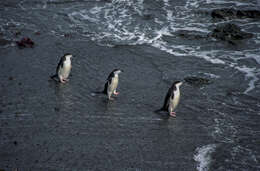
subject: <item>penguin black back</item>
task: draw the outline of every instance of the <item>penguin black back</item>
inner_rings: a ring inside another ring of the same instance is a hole
[[[111,84],[112,79],[115,75],[114,72],[118,69],[114,69],[109,75],[107,79],[107,83],[106,81],[103,92],[105,94],[107,94],[107,89],[109,84]]]
[[[64,56],[62,56],[57,66],[56,70],[56,74],[58,74],[59,68],[62,67],[63,67],[64,62],[66,59],[65,55],[66,57],[66,53]]]
[[[162,106],[161,110],[166,111],[168,110],[169,100],[171,96],[175,96],[174,95],[173,91],[176,90],[176,87],[174,83],[173,83],[171,87],[169,88],[167,93],[165,97],[163,107]]]

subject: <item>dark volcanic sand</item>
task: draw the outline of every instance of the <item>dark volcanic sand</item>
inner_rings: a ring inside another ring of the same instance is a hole
[[[169,169],[186,170],[195,170],[195,164],[193,158],[195,148],[206,142],[212,142],[204,129],[205,125],[197,124],[198,120],[196,116],[199,111],[195,106],[190,107],[187,103],[193,103],[188,97],[192,95],[206,100],[206,96],[200,96],[200,92],[187,85],[182,86],[183,97],[176,118],[167,119],[166,114],[159,115],[152,112],[161,107],[164,96],[167,91],[169,84],[160,79],[162,73],[160,69],[170,67],[155,61],[158,56],[164,56],[175,65],[181,65],[182,61],[177,58],[172,58],[168,55],[153,48],[144,46],[112,48],[98,46],[91,42],[72,41],[68,39],[58,40],[43,35],[34,37],[38,45],[33,49],[20,50],[15,48],[1,50],[3,63],[1,69],[2,76],[1,103],[3,110],[1,114],[1,168],[19,168],[19,170],[124,170],[165,170]],[[58,54],[57,46],[58,42],[62,42],[61,49],[65,49],[75,55],[72,76],[69,83],[64,85],[48,80],[48,76],[54,72]],[[104,81],[111,69],[116,67],[124,69],[124,73],[120,75],[119,91],[122,93],[114,101],[108,103],[104,95],[91,97],[91,92],[103,88]],[[177,68],[167,74],[173,79],[181,79],[188,70],[188,63],[192,63],[187,57],[186,64],[186,71]],[[174,76],[176,72],[180,73],[178,77]],[[13,76],[13,80],[8,80],[9,76]],[[161,68],[155,67],[161,64]]]
[[[41,8],[45,5],[36,1],[25,1],[21,4],[14,1],[7,2],[0,2],[0,7],[5,9],[0,17],[4,21],[11,21],[14,25],[3,22],[0,28],[4,38],[8,40],[18,40],[24,37],[29,37],[36,43],[33,48],[19,49],[14,43],[1,46],[0,55],[0,169],[24,171],[30,170],[34,171],[81,170],[141,171],[175,170],[192,171],[197,169],[201,171],[212,170],[251,170],[260,170],[259,163],[259,109],[260,105],[259,94],[259,64],[252,58],[247,58],[237,62],[232,58],[224,58],[226,49],[232,57],[232,52],[251,50],[256,53],[253,48],[258,46],[252,42],[241,44],[237,47],[223,43],[215,43],[210,40],[187,40],[172,35],[163,37],[165,41],[175,46],[182,44],[193,46],[199,44],[202,48],[210,51],[223,50],[211,56],[200,56],[200,48],[198,58],[191,55],[176,55],[149,43],[118,42],[117,46],[105,46],[107,40],[99,39],[89,33],[70,28],[65,31],[60,31],[58,25],[62,26],[62,30],[69,24],[74,24],[62,10],[71,7],[71,3],[46,1],[48,8]],[[172,82],[176,80],[181,80],[189,76],[203,77],[210,80],[211,84],[195,86],[185,83],[181,88],[182,95],[176,118],[168,118],[166,113],[158,114],[152,112],[161,107],[166,93]],[[68,52],[74,54],[72,73],[70,80],[67,84],[59,84],[48,78],[54,72],[60,56]],[[108,102],[105,96],[101,95],[93,96],[92,92],[102,89],[108,75],[115,67],[126,71],[120,75],[119,94],[114,101]],[[84,1],[75,5],[76,12],[84,8],[79,5],[86,4],[86,8],[91,2]],[[257,68],[250,73],[248,78],[242,67]],[[165,5],[151,3],[151,8],[159,9]],[[26,21],[32,25],[15,24],[16,19],[22,23]],[[151,10],[151,17],[157,16],[156,10]],[[146,18],[137,22],[150,22],[151,18]],[[173,7],[178,6],[183,7],[182,3],[178,4],[170,3]],[[97,26],[89,24],[90,30],[95,30]],[[12,34],[16,30],[21,30],[21,35]],[[99,2],[93,4],[104,6],[106,2]],[[190,53],[179,49],[174,51],[181,53]],[[149,8],[149,2],[144,1],[145,7]],[[259,37],[254,37],[255,42],[259,41]],[[29,8],[23,11],[20,6]],[[258,34],[259,30],[251,28]],[[215,59],[223,60],[224,64]],[[56,32],[51,32],[53,26]],[[202,154],[200,158],[193,157]],[[205,156],[203,150],[206,146]],[[113,40],[112,44],[118,41]]]

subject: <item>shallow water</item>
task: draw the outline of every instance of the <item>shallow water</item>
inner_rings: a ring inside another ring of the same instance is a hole
[[[259,164],[260,152],[259,148],[260,68],[260,21],[255,19],[238,19],[223,21],[214,21],[207,12],[213,9],[224,7],[257,7],[258,1],[247,2],[238,0],[229,1],[203,0],[170,1],[125,0],[99,1],[92,0],[72,1],[44,0],[12,0],[7,2],[0,2],[0,38],[6,40],[0,48],[1,63],[0,132],[0,169],[39,170],[191,170],[260,170]],[[196,87],[186,84],[181,87],[182,98],[177,111],[177,118],[168,118],[164,115],[157,115],[153,111],[161,107],[166,92],[174,80],[182,80],[188,76],[195,76],[209,79],[213,84]],[[253,38],[241,41],[236,46],[206,37],[218,23],[231,22],[238,24],[244,30],[254,34]],[[69,84],[61,85],[49,80],[49,76],[53,73],[60,56],[67,52],[74,54],[72,74]],[[102,89],[107,75],[115,68],[122,68],[125,72],[120,75],[119,94],[115,101],[108,102],[104,96],[93,96],[92,92]],[[30,37],[35,43],[35,48],[18,49],[14,42],[26,36]],[[202,38],[186,38],[178,35],[185,30]]]

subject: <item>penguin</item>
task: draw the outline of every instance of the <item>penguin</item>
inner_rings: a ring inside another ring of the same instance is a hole
[[[113,100],[112,96],[111,98],[112,94],[118,95],[120,93],[116,91],[118,85],[119,79],[119,73],[123,72],[122,70],[118,69],[114,69],[109,75],[107,79],[107,82],[105,84],[104,89],[102,93],[103,93],[107,95],[109,100]]]
[[[170,116],[175,117],[176,117],[176,113],[174,111],[178,105],[179,104],[180,96],[180,87],[183,83],[180,81],[175,81],[169,89],[165,97],[163,107],[155,112],[162,111],[168,111]]]
[[[70,80],[67,78],[69,77],[72,65],[71,64],[71,59],[73,56],[71,55],[73,54],[67,53],[63,55],[60,60],[57,66],[56,70],[56,74],[50,77],[53,78],[51,79],[58,78],[61,83],[65,83]]]

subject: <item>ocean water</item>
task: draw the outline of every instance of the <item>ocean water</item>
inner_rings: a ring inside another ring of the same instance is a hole
[[[68,49],[72,50],[80,60],[75,60],[76,67],[72,78],[78,77],[79,82],[64,90],[63,94],[51,86],[42,89],[39,96],[44,95],[44,91],[55,91],[54,95],[50,95],[45,99],[34,97],[29,90],[38,91],[30,86],[37,87],[37,82],[28,84],[24,97],[29,102],[23,101],[23,95],[15,92],[18,87],[2,82],[1,98],[2,108],[1,118],[2,138],[1,146],[4,164],[0,164],[4,168],[9,168],[5,165],[17,165],[9,159],[16,153],[8,153],[3,149],[13,135],[6,136],[10,130],[5,124],[6,120],[12,124],[11,128],[16,130],[15,111],[22,111],[20,116],[22,125],[26,123],[40,122],[35,114],[40,110],[50,113],[47,105],[53,106],[52,99],[63,100],[65,115],[56,116],[65,131],[71,121],[74,126],[84,124],[82,120],[87,119],[90,123],[99,120],[112,120],[117,126],[131,130],[130,124],[136,124],[133,130],[140,131],[142,123],[146,125],[150,123],[162,125],[164,120],[151,114],[155,107],[161,107],[156,101],[161,100],[173,79],[182,79],[186,76],[200,76],[212,80],[213,84],[199,88],[188,86],[183,89],[182,103],[178,110],[177,118],[187,117],[181,121],[167,126],[170,131],[178,130],[177,135],[190,125],[197,132],[188,132],[195,135],[188,141],[194,142],[194,148],[173,154],[170,148],[151,150],[150,153],[158,153],[167,151],[167,155],[184,157],[178,163],[193,165],[198,171],[214,170],[219,171],[226,170],[235,171],[260,170],[259,127],[260,115],[260,19],[245,19],[213,20],[209,13],[212,9],[230,7],[239,9],[248,8],[260,8],[258,0],[247,1],[237,0],[156,0],[152,1],[144,0],[72,0],[68,1],[56,0],[12,0],[0,3],[0,28],[1,38],[11,42],[1,46],[2,68],[2,80],[14,73],[21,73],[23,68],[28,67],[36,70],[39,75],[30,77],[40,79],[42,73],[52,71],[41,65],[52,67],[56,49],[35,48],[35,53],[17,49],[14,41],[20,38],[13,35],[19,31],[24,35],[40,32],[42,39],[35,43],[41,43],[47,47],[54,41],[55,47],[60,54]],[[95,104],[91,95],[91,89],[102,83],[109,71],[119,63],[130,71],[121,80],[127,82],[122,84],[122,91],[134,94],[128,96],[131,101],[121,100],[126,103],[118,108],[110,105],[109,116],[98,110],[100,104]],[[208,37],[211,32],[218,24],[231,22],[238,25],[245,31],[253,34],[253,38],[244,40],[235,45]],[[147,151],[141,147],[151,149],[141,144],[143,135],[150,141],[154,139],[143,133],[134,138],[136,143],[140,146],[140,164],[131,163],[132,168],[126,164],[125,170],[146,170],[145,163],[151,163],[159,167],[155,170],[175,167],[170,156],[166,162],[160,154],[150,158],[143,154]],[[44,55],[48,60],[41,58],[27,66],[25,58],[18,58],[24,53],[28,55]],[[60,163],[48,163],[56,170],[64,169]],[[102,57],[94,56],[99,47],[105,49]],[[156,134],[166,133],[153,131],[165,128],[157,125],[150,129]],[[11,67],[11,60],[15,60],[15,66],[21,66],[19,71]],[[168,134],[157,139],[176,140]],[[98,126],[103,126],[110,130],[113,125],[102,123]],[[197,38],[179,36],[183,33],[197,36]],[[41,161],[38,167],[42,168],[49,164]],[[26,168],[25,162],[21,162],[17,167]],[[145,91],[146,86],[151,87],[153,93]],[[9,56],[17,56],[14,58],[4,59],[5,53]],[[38,106],[39,101],[46,104],[45,108]],[[10,108],[6,107],[6,101],[12,101]],[[87,168],[83,164],[77,167],[81,170]],[[53,122],[47,119],[46,127]],[[203,129],[203,135],[198,134],[199,129]],[[28,77],[22,76],[24,80],[30,82]],[[88,130],[96,130],[95,126],[91,126]],[[132,54],[125,58],[126,51]],[[79,85],[80,80],[88,84]],[[78,168],[72,164],[67,168]],[[186,126],[179,126],[187,120]],[[96,45],[88,46],[88,41]],[[93,114],[82,115],[86,111]],[[73,116],[70,112],[74,112],[78,117]],[[127,153],[136,153],[135,149]],[[119,56],[114,59],[108,56]],[[31,70],[24,72],[30,75]],[[139,95],[146,92],[150,95]],[[86,104],[93,106],[87,109]],[[44,119],[52,117],[45,115]],[[184,144],[184,149],[190,144]],[[91,46],[95,50],[88,50]],[[122,48],[122,52],[115,50]],[[15,106],[17,100],[21,102]],[[183,166],[176,167],[188,169]],[[114,167],[111,163],[110,170]],[[153,80],[157,82],[155,87]],[[65,94],[71,94],[67,98]],[[149,77],[141,74],[146,73]],[[133,91],[128,90],[135,87]],[[96,166],[100,164],[93,162]],[[37,40],[35,34],[33,38]],[[63,38],[68,37],[68,41]],[[185,160],[185,156],[190,156]]]

